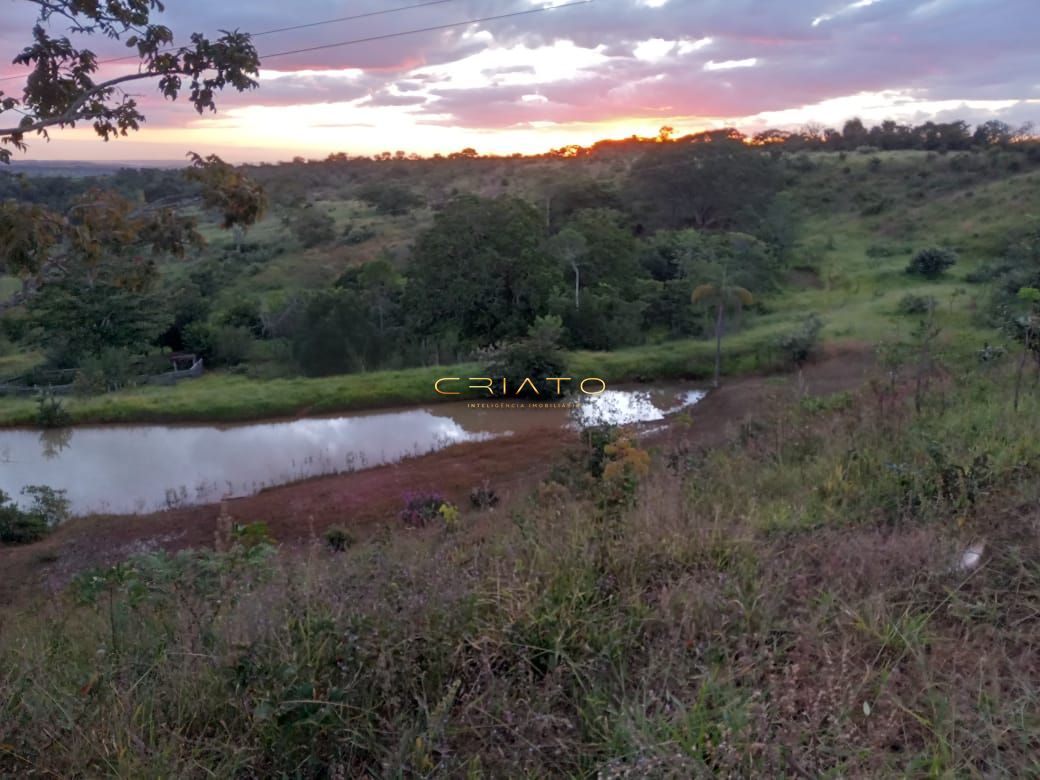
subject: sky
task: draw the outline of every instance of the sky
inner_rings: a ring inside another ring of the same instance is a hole
[[[161,19],[182,43],[196,30],[213,36],[220,28],[259,32],[375,11],[422,5],[394,13],[262,35],[254,39],[263,61],[259,89],[245,93],[225,92],[218,97],[218,113],[199,116],[188,103],[164,101],[143,81],[130,87],[148,120],[140,132],[104,144],[85,127],[53,131],[50,142],[32,138],[25,159],[180,160],[189,149],[240,163],[395,151],[447,154],[469,146],[481,153],[536,153],[566,145],[655,133],[666,124],[680,133],[731,125],[750,132],[770,127],[795,128],[812,121],[836,127],[854,115],[871,124],[888,118],[904,121],[999,118],[1015,126],[1040,120],[1040,0],[600,0],[529,14],[293,54],[281,53],[563,4],[570,0],[224,0],[167,0]],[[0,79],[20,73],[10,61],[29,41],[36,6],[24,0],[0,0]],[[116,41],[93,39],[83,42],[103,57],[125,54]],[[103,65],[102,76],[123,74],[132,63]],[[0,81],[0,90],[18,96],[20,80]]]

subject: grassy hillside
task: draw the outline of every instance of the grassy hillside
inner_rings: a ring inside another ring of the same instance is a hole
[[[897,342],[907,337],[918,320],[898,313],[901,299],[908,294],[935,298],[943,343],[981,346],[983,342],[1001,343],[1005,338],[981,325],[989,294],[987,285],[967,283],[965,276],[999,262],[1010,243],[1040,216],[1040,170],[1010,170],[1017,159],[1004,153],[938,154],[922,152],[890,152],[873,154],[815,153],[792,158],[785,192],[798,232],[786,262],[792,268],[778,291],[760,296],[758,308],[730,326],[724,368],[729,373],[771,369],[778,361],[770,346],[777,335],[795,329],[808,312],[819,314],[825,323],[824,339],[844,341]],[[376,371],[323,379],[288,377],[279,356],[263,350],[234,372],[222,371],[172,389],[137,389],[67,402],[75,421],[194,420],[226,421],[437,401],[430,385],[436,376],[473,369],[461,364],[399,371]],[[339,190],[331,183],[317,187],[314,206],[334,216],[336,236],[349,224],[363,226],[372,237],[357,245],[340,242],[303,250],[280,218],[285,214],[277,206],[246,238],[267,260],[233,259],[222,261],[230,274],[213,294],[217,309],[241,299],[283,300],[297,292],[327,286],[349,268],[382,255],[403,263],[412,240],[433,218],[427,208],[389,217],[353,197],[357,184],[344,179]],[[473,161],[474,170],[456,166],[450,180],[438,168],[416,168],[405,180],[416,190],[443,188],[494,192],[507,187],[538,203],[575,165],[584,176],[614,177],[618,183],[628,163]],[[711,339],[656,342],[659,335],[646,344],[606,354],[576,353],[570,357],[571,372],[601,376],[611,381],[675,377],[702,378],[711,373]],[[931,245],[950,247],[959,253],[958,265],[938,280],[926,280],[903,273],[913,251]],[[30,401],[0,400],[0,424],[31,424],[36,410]],[[14,354],[1,358],[10,375],[25,370],[39,356]],[[210,225],[211,255],[226,253],[228,237]],[[272,187],[311,166],[285,166],[270,174]],[[174,284],[198,263],[173,263],[165,269]]]

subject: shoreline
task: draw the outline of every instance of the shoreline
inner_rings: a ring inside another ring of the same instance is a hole
[[[304,419],[438,405],[466,400],[434,393],[433,382],[446,371],[467,372],[476,369],[473,363],[307,378],[254,379],[226,372],[214,372],[169,388],[138,388],[85,398],[70,397],[65,407],[71,418],[69,428],[148,425],[188,425],[231,427],[244,424],[289,422]],[[572,374],[587,373],[595,369],[610,384],[650,384],[666,381],[703,381],[712,374],[714,343],[685,340],[605,353],[583,352],[569,353]],[[723,375],[731,380],[786,372],[763,358],[764,334],[737,334],[723,354]],[[0,401],[0,430],[46,430],[35,424],[36,400],[12,401]],[[822,342],[820,353],[862,349],[863,343],[839,340]]]

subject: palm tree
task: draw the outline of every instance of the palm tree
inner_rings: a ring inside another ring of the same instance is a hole
[[[690,301],[694,304],[706,303],[716,309],[715,327],[716,349],[714,376],[714,386],[718,388],[721,366],[721,343],[724,330],[724,319],[726,308],[731,307],[740,309],[753,303],[753,297],[750,291],[743,287],[727,283],[726,277],[724,273],[719,284],[709,283],[698,286],[693,290]]]

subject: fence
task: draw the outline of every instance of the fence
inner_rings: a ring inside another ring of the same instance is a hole
[[[40,372],[30,375],[16,377],[0,382],[0,397],[33,395],[42,392],[58,395],[67,395],[76,388],[76,379],[80,373],[78,369],[63,370]],[[178,370],[176,358],[173,363],[174,367],[171,371],[158,374],[140,376],[136,378],[136,384],[171,386],[182,380],[201,377],[204,370],[202,358],[192,355],[190,367]],[[39,379],[46,379],[50,377],[57,381],[40,383]]]

